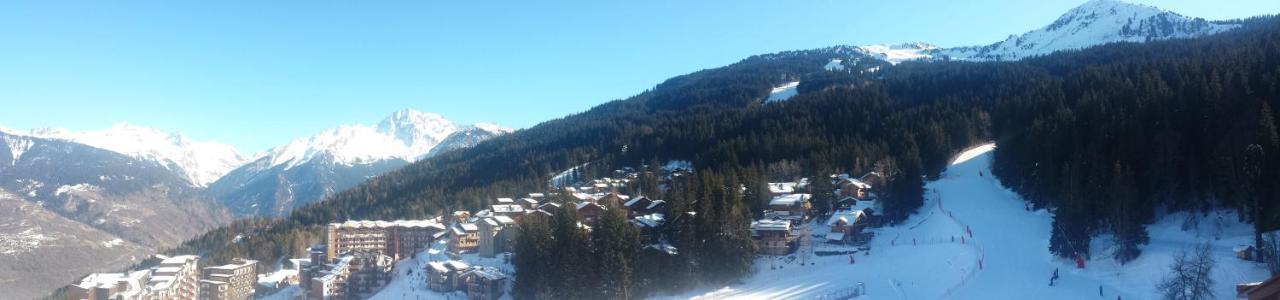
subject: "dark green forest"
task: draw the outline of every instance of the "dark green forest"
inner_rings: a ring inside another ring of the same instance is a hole
[[[300,254],[317,237],[321,224],[346,220],[424,218],[459,209],[476,210],[496,198],[546,190],[549,176],[586,162],[583,177],[604,176],[616,168],[644,166],[675,159],[692,161],[698,170],[666,191],[653,191],[672,201],[672,211],[697,213],[667,225],[668,237],[680,255],[661,255],[642,250],[631,229],[614,216],[603,218],[598,229],[585,234],[567,222],[568,211],[551,219],[522,225],[526,232],[557,238],[553,241],[527,238],[518,243],[516,294],[518,298],[632,298],[655,292],[679,290],[707,282],[729,282],[749,275],[752,251],[741,235],[764,197],[752,191],[770,177],[769,165],[785,162],[797,163],[811,179],[830,173],[880,171],[889,175],[886,186],[877,187],[889,226],[906,218],[923,203],[923,181],[938,176],[954,152],[984,141],[998,142],[993,166],[996,177],[1035,206],[1055,211],[1050,251],[1061,256],[1086,255],[1090,235],[1113,232],[1123,250],[1115,258],[1123,262],[1140,255],[1139,246],[1147,241],[1145,226],[1162,212],[1235,209],[1261,232],[1280,228],[1280,146],[1273,108],[1280,104],[1280,26],[1273,17],[1248,20],[1246,28],[1200,39],[1115,44],[1012,62],[908,62],[889,67],[846,46],[754,56],[725,67],[675,77],[637,95],[486,141],[472,148],[446,153],[376,178],[280,219],[244,220],[202,235],[169,252],[202,254],[217,264],[236,256],[268,261]],[[762,103],[771,86],[800,79],[800,94],[784,103]],[[827,71],[821,67],[833,58],[845,58],[846,71]],[[588,260],[528,259],[570,253]],[[674,277],[654,276],[658,266],[679,270]],[[565,290],[564,282],[587,282],[595,285]],[[740,183],[749,187],[746,193],[724,191]],[[240,233],[247,237],[234,244],[231,240]],[[525,272],[556,275],[525,276]]]

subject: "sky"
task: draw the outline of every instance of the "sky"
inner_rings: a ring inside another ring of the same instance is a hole
[[[267,1],[245,0],[197,1],[33,1],[0,2],[0,126],[21,130],[54,127],[77,131],[104,129],[121,122],[181,133],[188,138],[229,143],[248,155],[343,124],[374,124],[396,110],[408,108],[437,113],[461,123],[490,122],[513,128],[525,128],[641,92],[673,76],[730,64],[755,54],[833,46],[923,41],[945,47],[987,44],[1046,25],[1084,0],[1026,0],[676,1]],[[1142,3],[1205,19],[1228,19],[1280,12],[1280,0],[1136,0]]]

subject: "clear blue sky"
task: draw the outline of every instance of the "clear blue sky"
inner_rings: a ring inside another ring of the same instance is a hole
[[[597,104],[633,95],[675,75],[725,65],[755,54],[838,45],[923,41],[945,46],[985,44],[1045,25],[1084,0],[1015,0],[691,1],[589,1],[552,3],[548,1],[147,1],[34,1],[0,2],[0,125],[16,128],[60,127],[75,130],[102,129],[120,121],[182,133],[192,139],[224,141],[249,154],[341,124],[372,123],[403,107],[435,112],[464,123],[486,121],[519,128],[587,109]],[[1225,19],[1280,12],[1280,0],[1143,0],[1139,2],[1206,19]]]

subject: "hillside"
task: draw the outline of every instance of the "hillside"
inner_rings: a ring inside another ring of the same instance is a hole
[[[894,223],[910,224],[908,217],[925,203],[923,178],[943,178],[951,154],[986,138],[1003,145],[992,156],[993,175],[1037,209],[1054,210],[1049,227],[1025,227],[1028,240],[1048,236],[1047,247],[1016,243],[1015,251],[1047,269],[1056,259],[1078,252],[1092,261],[1142,262],[1160,239],[1149,227],[1168,214],[1206,210],[1234,210],[1258,232],[1278,228],[1274,188],[1277,157],[1249,157],[1239,150],[1256,143],[1274,153],[1274,112],[1265,108],[1280,104],[1280,28],[1274,18],[1259,18],[1244,28],[1202,38],[1115,44],[1012,62],[906,62],[891,66],[848,46],[754,56],[732,65],[672,78],[638,95],[456,151],[414,163],[294,212],[285,220],[237,224],[211,232],[172,251],[211,253],[214,262],[241,255],[269,261],[284,255],[298,255],[319,224],[357,218],[393,219],[431,217],[453,209],[475,209],[495,198],[542,189],[550,177],[568,168],[590,162],[581,172],[589,179],[622,166],[655,165],[668,160],[690,160],[700,174],[722,174],[728,180],[766,172],[769,165],[790,161],[814,176],[836,172],[865,172],[884,164],[902,171],[885,185],[883,213]],[[796,94],[785,101],[765,103],[772,88],[796,81]],[[1091,238],[1113,233],[1118,251],[1093,253]],[[727,279],[696,277],[692,285],[721,282]],[[1247,177],[1240,164],[1265,170]],[[744,210],[760,204],[743,197]],[[229,240],[241,232],[250,237],[234,243]],[[1139,291],[1121,290],[1124,294],[1146,295]],[[836,58],[844,68],[829,67]]]
[[[1180,227],[1186,215],[1172,215],[1152,225],[1152,241],[1139,261],[1122,266],[1109,258],[1098,258],[1088,261],[1085,269],[1077,269],[1072,260],[1057,258],[1047,252],[1052,213],[1045,210],[1027,211],[1023,200],[990,175],[990,166],[994,145],[987,144],[959,154],[939,179],[926,184],[927,201],[924,207],[901,226],[875,229],[876,238],[869,243],[870,250],[850,255],[816,256],[813,265],[803,266],[780,257],[762,257],[756,264],[756,274],[743,283],[657,298],[731,298],[808,299],[844,295],[858,283],[863,283],[869,299],[910,298],[1004,299],[1032,297],[1039,299],[1078,299],[1098,297],[1100,286],[1106,299],[1118,297],[1125,299],[1158,299],[1160,295],[1155,287],[1178,251],[1184,251],[1203,241],[1212,241],[1214,258],[1218,263],[1212,275],[1218,280],[1212,290],[1218,300],[1234,297],[1235,282],[1256,281],[1268,277],[1261,264],[1237,259],[1231,249],[1236,245],[1249,242],[1252,237],[1250,225],[1234,221],[1228,212],[1222,224],[1205,223],[1201,226],[1184,230]],[[815,235],[825,235],[827,228],[820,219],[809,225]],[[1056,268],[1061,278],[1051,287],[1048,281]]]

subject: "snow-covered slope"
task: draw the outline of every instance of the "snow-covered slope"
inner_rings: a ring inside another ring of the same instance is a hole
[[[798,94],[798,90],[797,89],[800,82],[798,81],[793,81],[771,89],[770,93],[765,102],[774,102],[785,101]]]
[[[1182,230],[1182,214],[1167,216],[1150,226],[1151,243],[1142,246],[1143,256],[1123,266],[1116,263],[1102,246],[1098,247],[1084,269],[1077,269],[1071,261],[1054,257],[1047,250],[1053,214],[1044,210],[1026,211],[1023,200],[991,176],[989,165],[994,145],[985,145],[960,154],[940,179],[926,184],[926,205],[900,226],[875,229],[869,250],[850,255],[814,256],[803,266],[798,255],[775,257],[762,256],[757,260],[755,274],[741,283],[722,287],[711,287],[662,298],[741,299],[846,299],[860,282],[868,293],[859,299],[1104,299],[1159,299],[1155,285],[1165,275],[1174,255],[1199,243],[1210,243],[1216,264],[1212,273],[1216,281],[1212,289],[1218,299],[1232,299],[1235,283],[1260,281],[1268,276],[1262,264],[1236,259],[1231,250],[1232,245],[1248,242],[1251,235],[1250,226],[1236,221],[1236,217],[1227,213],[1215,213],[1190,230]],[[820,220],[809,224],[813,236],[823,237],[829,230]],[[815,241],[815,247],[824,250],[855,250],[844,246],[828,245]],[[1054,287],[1049,285],[1049,279],[1056,268],[1061,275]]]
[[[1240,27],[1240,24],[1189,17],[1155,7],[1112,0],[1091,0],[1068,11],[1048,26],[1025,33],[1012,35],[1005,40],[990,45],[947,48],[941,48],[925,43],[914,43],[895,45],[874,45],[858,47],[864,52],[894,64],[910,60],[945,59],[983,61],[998,60],[1008,61],[1049,54],[1058,51],[1080,49],[1117,42],[1142,42],[1158,40],[1199,37],[1218,33]]]
[[[252,161],[230,172],[209,186],[209,191],[222,203],[238,215],[281,215],[301,206],[318,201],[329,194],[349,188],[372,177],[444,151],[468,147],[486,139],[512,131],[493,124],[460,125],[439,115],[406,109],[394,113],[373,126],[360,124],[339,126],[309,137],[296,139],[284,145],[270,149]]]
[[[62,129],[39,129],[30,131],[27,135],[36,137],[69,141],[123,154],[136,158],[155,162],[180,175],[196,186],[206,186],[247,161],[247,157],[243,156],[232,146],[215,142],[191,140],[178,133],[167,133],[156,129],[123,123],[119,123],[105,130],[73,132]]]
[[[926,52],[939,48],[938,47],[927,43],[915,42],[917,43],[910,43],[891,45],[887,45],[881,44],[857,47],[860,51],[870,56],[875,57],[888,62],[892,64],[896,64],[904,61],[928,58],[931,56]]]

